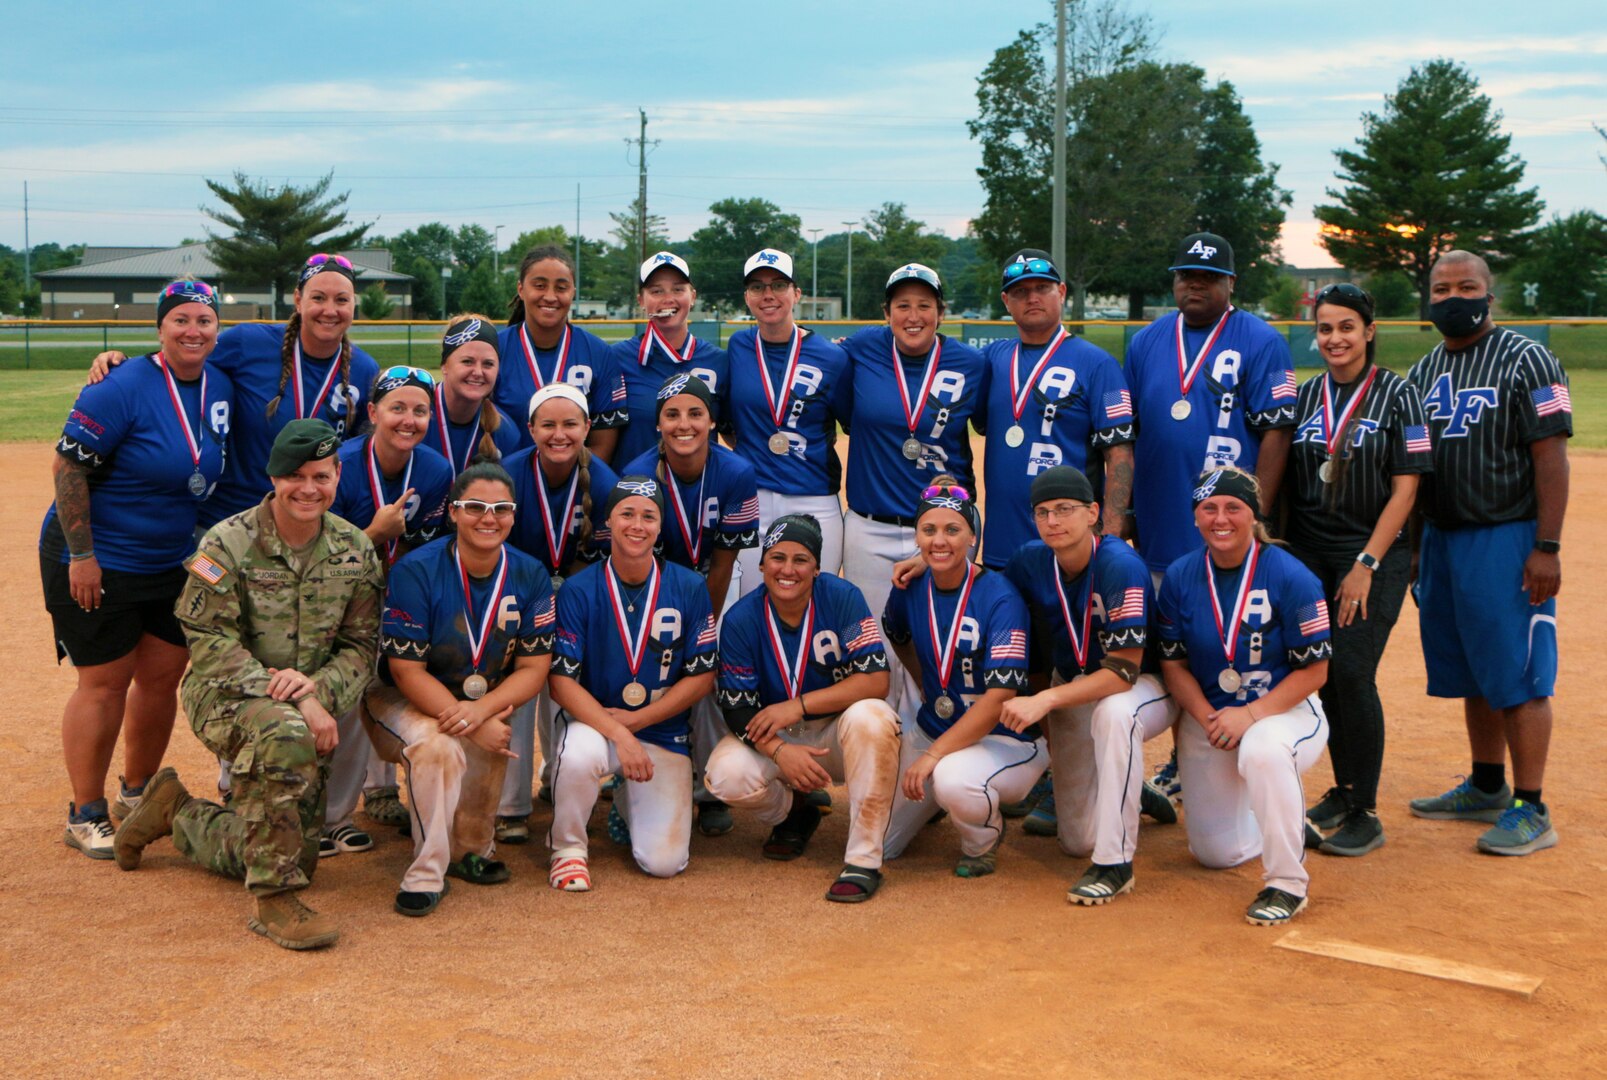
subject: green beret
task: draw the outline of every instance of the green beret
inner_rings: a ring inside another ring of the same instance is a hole
[[[274,440],[267,464],[267,474],[271,477],[290,476],[307,462],[321,460],[336,454],[341,441],[335,430],[327,422],[316,419],[299,419],[290,422],[282,429]]]

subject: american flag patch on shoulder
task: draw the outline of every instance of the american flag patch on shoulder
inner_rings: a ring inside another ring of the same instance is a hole
[[[1306,637],[1310,637],[1316,634],[1328,632],[1330,628],[1329,613],[1326,600],[1319,600],[1312,604],[1302,606],[1296,613],[1299,624],[1299,632]]]
[[[1027,660],[1027,638],[1024,631],[1017,629],[1012,629],[995,634],[990,640],[990,660]]]
[[[1276,400],[1290,400],[1298,397],[1298,385],[1294,371],[1286,370],[1281,381],[1275,381],[1271,389],[1271,396]]]
[[[1432,452],[1432,445],[1427,425],[1406,425],[1404,431],[1405,449],[1410,453],[1423,453]]]
[[[1560,413],[1571,413],[1571,400],[1568,387],[1558,382],[1548,386],[1537,388],[1531,392],[1531,398],[1537,415],[1542,417]]]
[[[216,585],[227,575],[227,570],[223,567],[216,563],[203,553],[197,552],[192,558],[188,566],[189,570],[199,578],[211,585]]]

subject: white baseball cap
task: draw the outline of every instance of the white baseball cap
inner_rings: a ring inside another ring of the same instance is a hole
[[[791,255],[772,248],[765,248],[749,257],[745,264],[743,274],[744,280],[758,269],[769,268],[777,271],[790,281],[796,281]]]
[[[671,267],[683,274],[690,283],[691,277],[689,267],[685,260],[669,251],[659,251],[640,264],[638,276],[639,284],[645,284],[650,275],[659,268],[665,266]]]
[[[890,297],[895,287],[903,281],[918,281],[932,289],[940,300],[944,298],[944,291],[939,276],[935,270],[923,264],[911,263],[895,269],[888,279],[885,288],[885,294]]]

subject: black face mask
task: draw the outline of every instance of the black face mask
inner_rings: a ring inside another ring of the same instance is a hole
[[[1446,339],[1459,339],[1468,337],[1475,333],[1488,314],[1490,299],[1488,295],[1480,298],[1452,297],[1432,303],[1429,309],[1429,319]]]

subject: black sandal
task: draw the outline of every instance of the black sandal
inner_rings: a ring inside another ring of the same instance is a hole
[[[511,874],[506,864],[499,860],[485,858],[475,853],[468,853],[460,860],[450,863],[446,872],[448,876],[454,877],[480,885],[490,885],[508,882]]]
[[[825,900],[841,903],[861,903],[873,897],[878,890],[883,880],[882,872],[878,869],[857,867],[846,863],[841,873],[825,895]]]
[[[401,915],[412,917],[424,917],[435,911],[444,897],[450,890],[450,883],[443,880],[441,892],[413,891],[402,890],[397,893],[394,903],[394,910]]]
[[[792,861],[803,854],[811,837],[821,823],[821,813],[818,807],[795,795],[792,808],[785,819],[773,829],[762,849],[764,857],[778,861]]]

